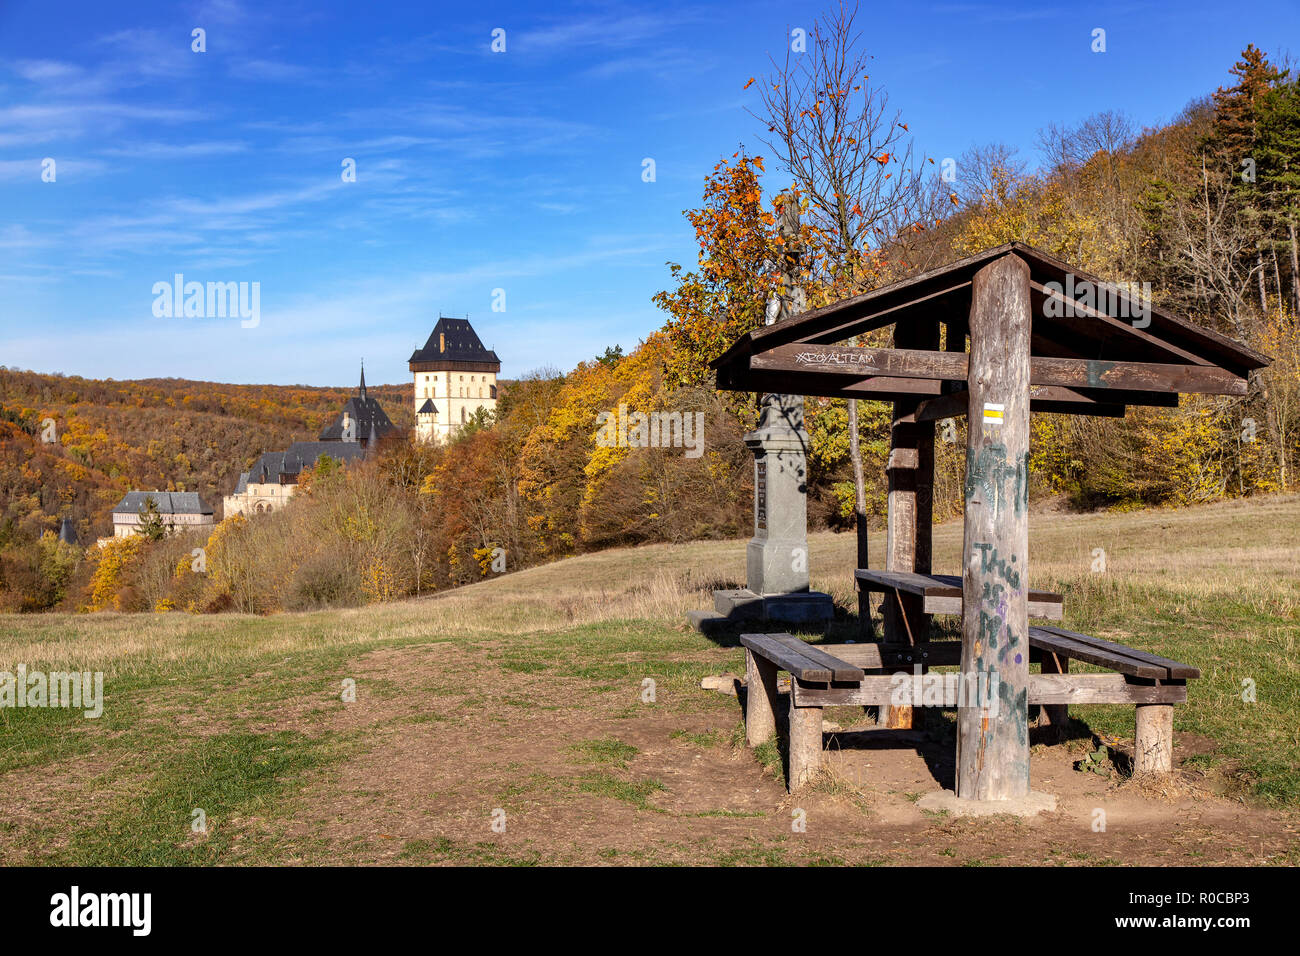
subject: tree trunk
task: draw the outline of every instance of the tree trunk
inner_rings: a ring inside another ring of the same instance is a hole
[[[1277,250],[1274,244],[1270,253],[1272,258],[1276,292],[1280,306],[1283,297],[1283,289],[1280,274],[1280,268],[1277,255]]]
[[[1297,246],[1296,222],[1292,218],[1288,223],[1289,229],[1292,272],[1292,313],[1294,317],[1300,315],[1300,251]]]
[[[1260,300],[1261,314],[1267,314],[1267,305],[1265,281],[1265,267],[1262,255],[1262,251],[1257,249],[1257,270],[1258,288]]]

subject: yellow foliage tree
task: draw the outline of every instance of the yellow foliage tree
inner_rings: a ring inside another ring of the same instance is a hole
[[[141,555],[143,539],[135,535],[128,537],[111,539],[99,548],[95,557],[96,565],[91,577],[88,610],[94,611],[111,610],[122,610],[121,595],[124,574]]]

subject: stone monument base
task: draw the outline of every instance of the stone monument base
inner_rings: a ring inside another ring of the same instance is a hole
[[[809,591],[761,595],[748,589],[714,590],[715,610],[687,612],[687,619],[697,631],[707,634],[725,625],[741,622],[760,622],[805,625],[822,625],[834,618],[834,605],[830,596],[822,592]]]

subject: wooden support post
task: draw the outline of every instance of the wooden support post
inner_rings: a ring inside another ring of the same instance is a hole
[[[796,706],[796,696],[792,687],[789,709],[788,763],[787,778],[789,792],[793,793],[814,778],[820,769],[822,750],[823,707],[817,706]]]
[[[986,690],[993,699],[966,700],[958,709],[957,796],[972,800],[1001,800],[1029,795],[1028,685],[1029,681],[1027,469],[1029,440],[1030,306],[1029,267],[1019,257],[1008,253],[974,275],[970,319],[968,439],[964,515],[962,676],[964,684]]]
[[[933,510],[934,422],[916,423],[914,417],[920,398],[894,401],[890,456],[887,465],[888,491],[887,505],[888,517],[885,570],[927,573],[931,570],[931,531]],[[886,592],[883,606],[884,642],[894,644],[916,644],[928,640],[929,616],[922,613],[922,600],[916,595]],[[934,349],[939,345],[939,327],[937,321],[896,325],[894,335],[896,348]],[[913,707],[904,705],[881,708],[879,726],[896,729],[912,728]]]
[[[857,547],[856,569],[864,569],[870,566],[868,525],[866,511],[865,492],[860,445],[857,399],[851,399],[847,402],[850,451],[850,457],[853,469],[855,486],[855,527]],[[858,607],[860,636],[865,640],[875,641],[875,630],[870,611],[870,593],[858,583]]]
[[[1166,773],[1172,770],[1173,730],[1173,704],[1138,704],[1136,708],[1136,722],[1134,768],[1134,773]]]
[[[1040,715],[1040,726],[1049,727],[1049,735],[1057,742],[1064,740],[1068,721],[1068,705],[1042,705]],[[1041,673],[1046,674],[1068,674],[1069,658],[1058,655],[1050,651],[1044,651],[1041,664]]]
[[[777,684],[777,667],[773,662],[758,656],[746,648],[746,696],[745,717],[746,743],[752,747],[770,740],[776,733],[775,708],[778,699]]]

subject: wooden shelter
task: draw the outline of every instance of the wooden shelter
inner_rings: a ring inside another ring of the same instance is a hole
[[[947,692],[944,705],[958,707],[958,797],[1005,800],[1029,794],[1028,707],[1039,704],[1048,722],[1061,724],[1069,703],[1127,702],[1137,706],[1137,770],[1169,770],[1173,703],[1185,699],[1187,678],[1200,676],[1194,667],[1054,627],[1029,627],[1029,617],[1062,618],[1063,596],[1029,591],[1027,493],[1030,411],[1121,417],[1129,405],[1177,407],[1180,393],[1246,395],[1248,374],[1270,363],[1267,357],[1026,245],[1013,242],[876,290],[749,332],[712,363],[722,389],[892,401],[893,421],[888,464],[888,523],[885,569],[857,569],[859,588],[885,592],[882,644],[813,647],[782,635],[745,635],[751,689],[746,715],[752,744],[772,734],[777,669],[790,671],[790,787],[795,788],[816,768],[821,748],[820,707],[838,703],[879,705],[886,726],[910,727],[911,707],[925,702],[886,673],[899,667],[955,664],[956,643],[928,643],[929,618],[936,613],[962,614],[961,679],[996,687],[993,711]],[[931,517],[935,421],[962,415],[968,418],[964,552],[960,576],[931,575]],[[864,348],[842,342],[893,325],[893,348]],[[1068,675],[1069,658],[1109,667],[1115,674]],[[1042,674],[1029,675],[1030,659],[1042,662]]]

